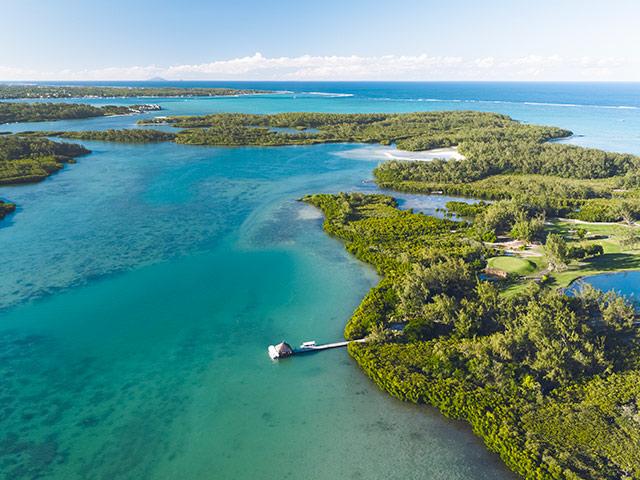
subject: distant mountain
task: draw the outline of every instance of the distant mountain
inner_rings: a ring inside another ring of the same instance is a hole
[[[166,82],[167,80],[161,77],[154,77],[147,80],[148,81],[161,81]]]

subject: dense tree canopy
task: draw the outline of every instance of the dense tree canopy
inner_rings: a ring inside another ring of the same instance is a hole
[[[56,142],[42,138],[23,138],[10,135],[0,136],[0,184],[13,184],[38,182],[61,169],[65,163],[73,162],[74,158],[91,152],[80,145],[61,142]]]
[[[153,129],[123,129],[121,130],[110,129],[102,131],[51,131],[29,132],[29,136],[38,136],[55,137],[71,139],[90,140],[97,140],[114,142],[133,143],[146,143],[165,142],[174,140],[176,134]]]
[[[483,112],[463,111],[447,111],[443,112],[424,112],[400,114],[343,114],[296,112],[262,115],[226,113],[198,116],[171,117],[140,120],[140,124],[169,123],[176,127],[189,129],[181,132],[178,141],[189,144],[230,146],[241,145],[262,145],[269,146],[345,142],[395,144],[403,150],[417,151],[440,147],[448,147],[466,141],[482,142],[495,139],[541,142],[551,139],[571,135],[569,131],[556,128],[521,124],[504,115]],[[278,132],[270,128],[298,129],[300,133]]]
[[[152,105],[117,106],[109,105],[101,107],[96,107],[86,104],[62,103],[54,103],[50,102],[46,103],[4,102],[0,102],[0,123],[27,122],[33,122],[63,120],[78,119],[106,116],[140,113],[146,111],[151,111],[160,110],[160,106]]]
[[[325,215],[324,229],[347,242],[346,248],[358,257],[377,266],[384,279],[368,293],[351,318],[344,332],[349,339],[372,334],[369,342],[351,344],[349,350],[373,380],[390,393],[405,400],[434,404],[449,416],[468,420],[491,448],[498,452],[510,467],[529,479],[605,479],[640,478],[640,458],[635,447],[640,437],[638,426],[640,353],[634,307],[622,297],[585,286],[581,294],[572,298],[535,283],[511,298],[502,297],[493,283],[478,281],[476,274],[484,264],[485,248],[468,237],[472,230],[450,221],[397,210],[390,196],[351,194],[305,196],[304,201],[322,208]],[[398,322],[406,325],[402,332],[387,329]]]

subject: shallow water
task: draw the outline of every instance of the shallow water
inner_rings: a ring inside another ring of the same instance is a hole
[[[343,348],[273,363],[266,354],[267,345],[284,339],[295,345],[307,340],[339,341],[347,319],[369,288],[379,282],[375,271],[347,254],[340,243],[321,232],[322,219],[316,210],[295,200],[309,192],[378,191],[368,180],[375,165],[391,151],[389,147],[345,145],[274,148],[208,148],[166,144],[137,146],[83,141],[94,152],[38,185],[0,188],[0,197],[17,202],[19,211],[0,223],[1,266],[0,303],[0,470],[7,479],[126,479],[323,478],[492,479],[515,478],[463,423],[446,419],[432,409],[404,404],[379,391],[360,371]],[[95,103],[161,103],[166,114],[209,113],[216,111],[405,111],[450,108],[456,98],[423,103],[417,94],[378,96],[362,91],[352,97],[294,94],[216,99],[91,100]],[[516,113],[516,118],[564,126],[587,133],[576,142],[633,151],[640,122],[636,110],[615,112],[630,119],[623,129],[585,108],[493,103],[485,109]],[[76,121],[2,126],[14,130],[131,128],[139,117],[127,116]],[[401,207],[432,214],[448,197],[397,195]]]
[[[303,469],[312,469],[315,478],[384,478],[400,471],[408,478],[500,478],[510,474],[461,423],[446,420],[432,410],[403,405],[377,390],[342,349],[273,364],[265,352],[268,344],[285,339],[295,344],[311,339],[324,342],[340,340],[347,317],[378,278],[375,271],[346,254],[341,244],[322,233],[320,212],[295,200],[308,192],[352,190],[378,191],[374,185],[361,183],[370,177],[372,163],[348,156],[359,147],[347,145],[309,147],[222,149],[167,144],[138,146],[83,142],[95,152],[40,184],[2,189],[21,208],[0,227],[3,248],[0,299],[4,312],[1,325],[0,465],[8,478],[177,478],[192,479],[298,477]],[[487,463],[479,473],[477,463]]]

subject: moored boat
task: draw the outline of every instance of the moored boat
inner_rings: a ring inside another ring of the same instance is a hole
[[[315,341],[306,341],[308,342],[303,342],[300,346],[297,351],[300,352],[308,351],[316,349],[317,345]]]

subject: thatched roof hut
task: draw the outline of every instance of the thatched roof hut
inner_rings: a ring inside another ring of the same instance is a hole
[[[279,357],[285,357],[289,356],[293,354],[293,349],[287,343],[283,341],[283,342],[275,346],[276,352],[277,352]]]

